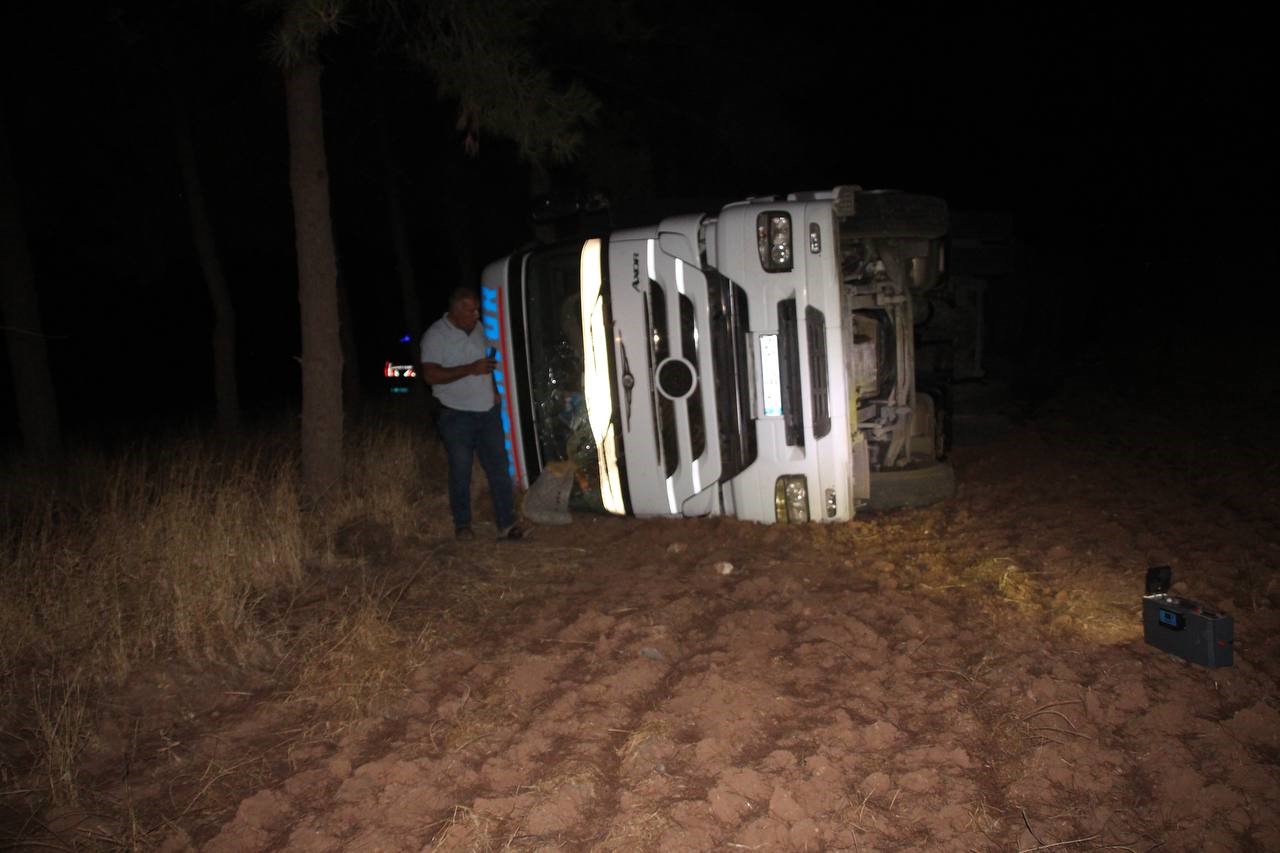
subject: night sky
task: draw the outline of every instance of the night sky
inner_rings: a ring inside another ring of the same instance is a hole
[[[1018,273],[991,291],[990,353],[1058,379],[1099,358],[1118,373],[1232,352],[1259,375],[1272,372],[1263,306],[1276,278],[1276,134],[1272,127],[1275,69],[1258,20],[1207,18],[1219,10],[1141,12],[1075,5],[1054,10],[1021,5],[978,12],[899,5],[894,12],[846,4],[838,22],[818,4],[741,5],[667,0],[633,4],[555,0],[537,37],[538,56],[560,81],[581,80],[603,103],[576,163],[550,174],[556,191],[605,190],[617,225],[753,195],[857,184],[939,194],[956,210],[997,210],[1013,217]],[[273,20],[252,3],[6,3],[0,14],[0,101],[63,419],[70,429],[109,425],[125,430],[206,417],[212,412],[211,312],[193,246],[171,130],[180,109],[189,115],[219,251],[237,304],[241,391],[250,412],[279,409],[298,397],[297,291],[281,76],[265,53]],[[450,288],[530,239],[530,174],[510,143],[482,131],[478,158],[463,153],[454,104],[437,97],[432,81],[368,28],[353,24],[324,42],[324,90],[335,237],[365,384],[376,392],[379,367],[403,328],[387,214],[386,169],[391,168],[408,224],[420,294],[432,319]],[[17,433],[7,357],[0,353],[0,440]]]

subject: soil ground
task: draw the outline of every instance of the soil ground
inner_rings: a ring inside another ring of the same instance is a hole
[[[580,516],[566,527],[539,527],[529,541],[456,543],[437,520],[412,540],[353,536],[361,556],[350,576],[317,575],[295,608],[335,606],[331,593],[357,575],[393,597],[396,623],[428,653],[384,689],[375,709],[326,726],[262,675],[251,689],[210,689],[208,678],[122,699],[140,717],[160,695],[188,697],[172,726],[140,739],[121,732],[99,739],[99,800],[132,814],[148,845],[209,851],[736,850],[1280,850],[1280,720],[1276,567],[1280,564],[1280,471],[1265,453],[1170,418],[1115,409],[1105,431],[1067,391],[1030,418],[978,417],[957,421],[957,496],[934,507],[866,515],[842,525],[761,526],[728,519],[644,520]],[[1145,569],[1171,565],[1177,592],[1231,613],[1235,627],[1234,666],[1213,669],[1190,664],[1143,642],[1141,611]],[[121,838],[120,815],[48,815],[53,833]]]

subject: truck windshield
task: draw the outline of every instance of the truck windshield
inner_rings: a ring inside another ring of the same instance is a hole
[[[555,461],[569,461],[575,468],[575,484],[570,502],[577,509],[605,511],[599,485],[599,466],[583,389],[584,362],[580,286],[580,245],[574,244],[536,250],[527,256],[523,287],[527,351],[536,438],[543,468]]]

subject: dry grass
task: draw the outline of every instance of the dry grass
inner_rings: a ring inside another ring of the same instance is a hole
[[[343,715],[365,710],[402,683],[416,651],[429,646],[430,631],[419,625],[407,636],[391,622],[394,604],[383,591],[337,590],[341,608],[318,608],[319,623],[285,630],[278,609],[261,605],[301,586],[305,564],[333,565],[332,532],[347,518],[366,514],[401,536],[421,527],[422,468],[434,450],[424,430],[386,423],[351,432],[347,486],[341,499],[321,512],[307,512],[300,506],[296,444],[292,426],[229,446],[191,436],[147,443],[111,455],[89,450],[76,453],[57,471],[15,461],[0,467],[0,667],[0,777],[35,810],[43,803],[74,804],[79,797],[78,767],[106,697],[142,667],[180,665],[192,670],[268,666],[282,655],[303,664],[292,667],[296,690],[307,691]]]
[[[438,489],[424,491],[425,479],[423,469],[444,471],[443,450],[422,425],[393,419],[379,419],[370,422],[349,436],[346,452],[346,464],[348,472],[346,491],[336,511],[342,518],[367,517],[387,526],[399,537],[424,532],[441,536],[452,529],[443,482]],[[432,503],[433,512],[423,513],[423,502]]]
[[[476,744],[486,744],[506,738],[518,726],[523,706],[517,696],[507,689],[508,679],[497,679],[484,696],[474,696],[468,693],[454,717],[442,725],[438,733],[433,733],[432,743],[450,753],[463,751]]]
[[[395,619],[396,598],[391,592],[348,590],[339,596],[331,616],[313,621],[302,630],[294,647],[301,650],[290,700],[305,702],[321,710],[326,719],[344,721],[366,716],[407,693],[409,676],[423,661],[432,644],[430,631],[422,628],[415,630],[399,626]]]
[[[633,760],[642,747],[654,739],[667,736],[669,729],[668,723],[664,719],[657,718],[645,720],[637,729],[624,731],[628,736],[625,742],[614,751],[623,763]],[[624,733],[620,729],[618,733]]]
[[[955,561],[940,553],[924,553],[919,560],[925,567],[922,586],[927,590],[938,591],[958,589],[976,590],[1015,604],[1025,612],[1038,613],[1059,633],[1083,639],[1091,643],[1109,645],[1129,642],[1142,636],[1141,618],[1134,613],[1137,605],[1130,579],[1096,573],[1085,576],[1076,573],[1071,579],[1073,585],[1068,589],[1058,588],[1059,578],[1049,577],[1023,568],[1017,561],[1005,556],[988,557],[971,563],[965,560]]]
[[[94,681],[120,683],[138,662],[175,653],[187,662],[245,661],[256,641],[251,611],[255,595],[300,578],[303,553],[292,461],[254,454],[231,461],[193,441],[160,450],[142,449],[114,460],[87,454],[67,466],[67,475],[42,483],[33,482],[29,472],[19,472],[24,492],[5,494],[2,582],[16,593],[0,603],[0,666],[11,675],[22,662],[55,662],[66,671],[79,669]]]
[[[1143,632],[1141,614],[1137,611],[1140,606],[1128,584],[1107,588],[1106,578],[1099,581],[1060,592],[1053,598],[1051,626],[1054,630],[1080,638],[1094,644],[1112,645],[1130,642],[1141,637]]]
[[[452,851],[465,851],[469,853],[484,853],[511,849],[518,831],[506,833],[501,832],[502,820],[492,815],[479,813],[472,809],[460,805],[455,807],[452,816],[441,825],[428,846],[431,850]]]
[[[615,824],[600,845],[600,850],[610,850],[627,851],[639,849],[652,849],[665,833],[676,824],[661,812],[656,810],[631,816]]]
[[[1012,559],[1005,557],[992,557],[980,561],[966,568],[961,574],[961,578],[966,582],[979,584],[992,590],[1005,599],[1023,604],[1031,603],[1036,596],[1036,587],[1028,572],[1019,566]]]
[[[36,738],[34,751],[41,756],[44,780],[52,801],[58,805],[76,805],[79,798],[76,776],[79,757],[89,735],[87,696],[79,672],[66,676],[32,674],[32,685],[34,727]]]

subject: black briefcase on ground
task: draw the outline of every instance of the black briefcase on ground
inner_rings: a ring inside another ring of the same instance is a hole
[[[1147,643],[1174,655],[1207,667],[1220,667],[1231,666],[1233,662],[1234,627],[1232,616],[1212,610],[1197,602],[1164,593],[1144,596],[1143,605],[1144,638]]]

